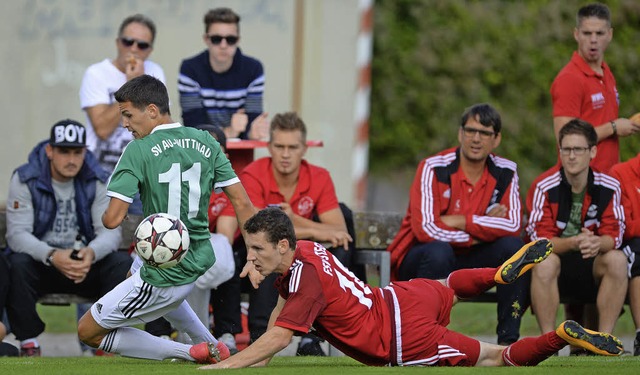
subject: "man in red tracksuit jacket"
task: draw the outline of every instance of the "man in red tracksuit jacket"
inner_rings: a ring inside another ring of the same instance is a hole
[[[621,199],[625,214],[625,228],[622,249],[629,259],[629,297],[631,310],[636,329],[636,337],[634,341],[634,356],[640,356],[640,153],[637,156],[623,163],[617,164],[611,168],[610,173],[613,177],[617,178],[621,185],[622,191],[622,197]]]
[[[621,196],[620,185],[616,179],[606,174],[595,171],[588,166],[596,154],[597,134],[592,125],[582,120],[572,119],[559,132],[561,166],[555,166],[540,175],[533,183],[527,197],[527,207],[530,213],[526,231],[531,240],[548,237],[553,243],[553,253],[532,272],[532,283],[531,287],[532,305],[538,323],[543,333],[553,330],[560,295],[570,295],[581,300],[596,300],[599,318],[598,327],[600,331],[611,333],[621,310],[627,290],[627,258],[619,249],[624,231],[624,211],[620,203]]]
[[[513,255],[524,243],[519,237],[521,226],[521,210],[516,163],[491,153],[501,142],[501,119],[499,113],[489,104],[477,104],[464,111],[458,135],[459,147],[446,150],[422,161],[419,165],[410,193],[409,207],[398,234],[388,248],[391,253],[392,277],[399,281],[415,278],[442,279],[456,269],[483,267],[495,267]],[[498,285],[498,342],[505,345],[518,340],[521,317],[528,305],[528,292],[530,279],[526,275],[511,285]]]

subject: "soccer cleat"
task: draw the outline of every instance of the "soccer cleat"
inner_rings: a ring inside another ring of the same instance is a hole
[[[569,344],[586,349],[596,354],[608,356],[620,356],[624,351],[623,345],[621,341],[613,335],[606,333],[588,330],[576,322],[571,320],[562,322],[556,330],[556,334],[563,339]]]
[[[211,343],[205,342],[194,345],[189,349],[189,353],[194,359],[197,363],[204,364],[214,364],[226,359],[229,358],[230,354],[229,350],[223,342],[219,341],[217,345]]]
[[[40,357],[41,355],[41,348],[35,344],[33,343],[27,343],[29,344],[25,344],[20,347],[20,356],[23,357]]]
[[[536,264],[542,262],[552,251],[552,243],[547,239],[539,239],[539,240],[528,243],[519,250],[510,258],[500,266],[494,277],[495,282],[499,284],[509,284],[513,282],[519,277],[530,269]]]
[[[640,333],[637,333],[634,342],[634,350],[633,355],[636,356],[640,356]]]

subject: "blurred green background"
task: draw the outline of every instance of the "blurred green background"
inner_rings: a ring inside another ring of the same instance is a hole
[[[488,102],[500,111],[503,122],[503,140],[496,153],[517,162],[523,200],[533,179],[556,162],[555,141],[553,131],[550,86],[557,73],[569,60],[577,45],[573,37],[576,11],[587,1],[519,1],[405,0],[385,1],[379,0],[375,2],[370,131],[370,174],[374,178],[388,175],[392,171],[404,171],[412,176],[419,161],[447,147],[457,145],[456,134],[463,109],[475,103]],[[640,82],[640,1],[636,0],[605,1],[611,10],[614,35],[604,58],[615,75],[620,98],[620,117],[629,117],[640,110],[640,97],[637,93]],[[628,159],[640,150],[640,136],[621,138],[622,160]]]

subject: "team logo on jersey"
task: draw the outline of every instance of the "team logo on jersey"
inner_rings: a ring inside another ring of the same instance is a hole
[[[225,207],[226,207],[227,203],[227,201],[224,196],[220,196],[215,199],[213,203],[210,207],[210,216],[214,218],[217,218]]]
[[[308,196],[303,196],[298,203],[298,212],[300,216],[308,216],[313,210],[315,205],[313,199]]]
[[[593,204],[591,204],[588,209],[587,212],[586,217],[589,218],[594,218],[596,217],[598,208],[597,205]]]
[[[443,198],[445,198],[449,199],[451,196],[451,189],[447,189],[443,194]]]
[[[594,109],[598,109],[602,108],[605,104],[605,98],[602,92],[600,92],[591,95],[592,107]]]

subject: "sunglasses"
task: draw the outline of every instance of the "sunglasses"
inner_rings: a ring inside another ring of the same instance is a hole
[[[210,40],[213,45],[217,45],[221,44],[222,40],[226,40],[227,45],[232,46],[236,44],[238,42],[239,38],[238,36],[230,35],[225,36],[219,35],[211,35],[209,36],[208,36]]]
[[[145,50],[151,47],[151,43],[143,41],[141,41],[126,37],[120,37],[119,39],[122,44],[126,47],[130,47],[134,45],[135,44],[137,44],[138,49],[143,50]]]

